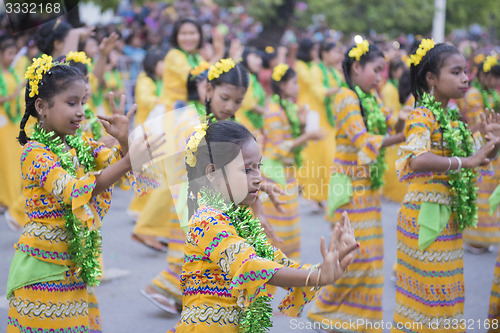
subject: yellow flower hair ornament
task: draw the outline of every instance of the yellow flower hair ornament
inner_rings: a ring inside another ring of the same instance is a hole
[[[436,44],[433,39],[423,39],[420,44],[418,49],[417,49],[415,53],[410,56],[411,62],[414,66],[416,66],[420,63],[422,59]]]
[[[208,70],[210,67],[210,63],[204,61],[190,71],[190,74],[193,76],[197,76]]]
[[[39,82],[43,79],[43,75],[45,74],[53,67],[58,64],[52,62],[52,57],[45,54],[44,53],[41,57],[37,58],[33,58],[33,62],[28,68],[25,73],[25,79],[27,79],[29,83],[29,97],[33,97],[38,94]]]
[[[359,61],[361,57],[369,51],[369,42],[366,40],[364,40],[360,43],[359,43],[349,51],[348,56],[357,60],[355,61]]]
[[[491,69],[494,66],[498,65],[498,60],[496,56],[487,56],[483,66],[483,69],[484,73],[488,73]]]
[[[208,74],[208,79],[211,81],[217,78],[224,73],[228,73],[231,69],[235,67],[235,63],[233,59],[229,58],[225,59],[222,59],[218,62],[210,67]]]
[[[275,52],[275,48],[272,46],[266,46],[265,51],[267,53],[271,54]]]
[[[191,167],[195,167],[197,160],[195,154],[201,141],[205,137],[208,126],[207,122],[202,124],[198,125],[194,128],[194,132],[189,139],[186,148],[185,156],[186,158],[186,163]]]
[[[483,54],[479,54],[474,57],[474,62],[477,66],[478,65],[484,61],[485,59],[485,55]]]
[[[272,75],[272,79],[277,82],[281,81],[282,78],[286,72],[289,68],[290,67],[286,64],[281,63],[274,67]]]
[[[66,55],[65,60],[66,61],[68,62],[71,61],[88,65],[92,64],[91,63],[91,59],[86,56],[85,52],[77,52],[71,51]]]

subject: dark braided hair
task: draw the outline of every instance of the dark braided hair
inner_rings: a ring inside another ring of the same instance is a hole
[[[349,52],[357,45],[352,45],[346,52],[342,63],[342,67],[346,83],[347,83],[349,88],[354,91],[357,96],[357,93],[354,88],[354,85],[351,80],[350,75],[351,68],[356,60],[355,58],[349,56]],[[380,57],[384,58],[383,52],[374,44],[370,43],[368,51],[360,57],[359,63],[363,68],[367,63],[372,61]],[[365,111],[361,103],[361,99],[358,97],[360,105],[360,112],[365,120]]]
[[[234,160],[239,154],[242,148],[251,140],[255,140],[255,137],[242,125],[232,121],[220,121],[218,122],[209,124],[204,137],[206,144],[203,142],[199,145],[195,154],[196,158],[196,165],[192,167],[186,164],[189,185],[188,190],[188,202],[189,218],[191,218],[198,208],[197,200],[198,194],[202,187],[210,185],[206,176],[206,169],[209,164],[214,164],[216,170],[225,166]]]
[[[443,43],[439,43],[426,53],[417,66],[416,67],[413,63],[410,68],[411,76],[411,89],[416,101],[417,102],[421,100],[425,92],[429,92],[429,87],[426,78],[427,73],[430,72],[439,77],[440,71],[441,68],[448,57],[455,54],[460,54],[457,48],[451,45]],[[411,53],[412,55],[418,49],[418,45]]]
[[[207,80],[214,90],[218,86],[225,84],[229,84],[237,87],[241,87],[245,88],[245,92],[248,88],[249,84],[249,74],[246,68],[240,63],[236,63],[234,68],[233,68],[227,72],[222,73],[219,77],[212,80]],[[210,105],[210,100],[209,102],[208,97],[205,102],[206,112],[209,119],[212,112]]]
[[[49,107],[53,106],[53,97],[62,93],[69,87],[71,82],[78,80],[84,81],[81,71],[79,69],[64,64],[60,64],[53,67],[45,74],[43,76],[38,85],[38,94],[32,97],[29,96],[30,92],[29,80],[27,83],[25,91],[25,112],[20,124],[20,130],[19,137],[17,138],[21,145],[26,144],[29,139],[26,134],[25,130],[25,126],[30,116],[32,116],[38,119],[38,113],[35,107],[35,103],[38,98],[41,98],[49,103]]]

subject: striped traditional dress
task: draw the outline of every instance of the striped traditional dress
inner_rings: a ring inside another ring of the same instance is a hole
[[[298,192],[298,182],[296,176],[295,153],[292,148],[293,140],[290,124],[285,110],[275,100],[268,105],[268,109],[264,117],[264,135],[265,139],[264,143],[263,162],[264,164],[276,161],[282,164],[286,181],[286,186],[279,185],[286,193],[278,198],[286,203],[282,207],[287,211],[284,214],[277,211],[273,204],[270,200],[266,200],[262,203],[263,207],[263,212],[271,224],[277,236],[283,239],[283,243],[279,248],[290,258],[299,262],[300,258],[300,236]],[[264,181],[270,183],[277,184],[276,179],[266,177],[264,165],[263,174]]]
[[[189,332],[203,333],[214,332],[235,333],[239,332],[241,316],[246,306],[260,296],[264,295],[273,296],[277,287],[266,284],[281,267],[289,267],[299,269],[311,269],[310,265],[301,266],[289,259],[280,251],[276,250],[274,261],[257,256],[253,247],[248,244],[243,238],[239,237],[229,217],[223,212],[208,205],[200,206],[191,219],[184,249],[184,263],[181,278],[181,284],[183,295],[183,310],[176,328],[168,332],[184,333]],[[311,287],[297,288],[287,288],[287,294],[280,304],[279,309],[284,315],[296,317],[300,315],[305,305],[315,297],[316,291]]]
[[[463,231],[463,238],[465,243],[478,247],[487,247],[500,244],[500,211],[497,209],[495,213],[490,216],[489,209],[490,209],[488,199],[499,183],[500,179],[497,175],[492,173],[483,175],[478,180],[478,195],[477,199],[478,213],[478,222],[476,228],[468,228]],[[465,115],[470,125],[481,123],[480,116],[485,111],[485,104],[482,96],[478,88],[473,86],[468,91],[465,97],[466,109]],[[492,162],[495,171],[500,171],[500,163],[498,158]],[[493,100],[489,94],[490,100],[490,105],[493,105]]]
[[[419,228],[418,219],[421,206],[423,202],[450,206],[452,202],[447,173],[415,172],[410,168],[409,162],[412,158],[428,152],[441,156],[450,156],[450,151],[443,142],[439,124],[430,110],[420,107],[412,111],[406,122],[405,134],[406,142],[400,149],[400,158],[397,162],[398,177],[410,184],[398,216],[397,233],[397,276],[396,299],[394,318],[394,327],[398,324],[411,329],[399,329],[393,328],[392,332],[465,332],[461,328],[444,330],[445,320],[459,320],[463,319],[464,303],[463,248],[462,234],[455,223],[455,214],[452,212],[448,222],[432,244],[423,250],[418,249]]]
[[[76,158],[74,149],[68,150],[73,157],[77,176],[73,177],[60,166],[59,158],[44,145],[35,141],[29,141],[25,146],[21,158],[21,167],[23,179],[23,194],[26,198],[26,210],[29,220],[24,227],[23,233],[15,246],[16,252],[10,269],[8,285],[9,309],[7,332],[100,332],[100,317],[96,299],[93,293],[76,273],[76,268],[69,252],[69,242],[64,216],[67,205],[71,205],[73,212],[82,224],[95,229],[100,229],[102,219],[110,207],[112,187],[93,197],[92,192],[96,184],[96,179],[93,173],[85,173],[83,168]],[[116,147],[110,149],[90,139],[85,139],[90,146],[96,163],[96,170],[100,170],[120,159],[120,149]]]
[[[369,164],[375,162],[382,144],[383,136],[368,133],[360,111],[359,100],[355,92],[346,88],[342,88],[337,95],[334,111],[337,129],[337,150],[335,156],[333,174],[342,174],[349,177],[353,187],[353,194],[348,203],[341,206],[336,210],[333,216],[327,217],[328,221],[335,223],[339,221],[341,215],[344,211],[348,213],[352,225],[355,230],[355,235],[360,244],[360,248],[353,263],[349,266],[349,271],[332,285],[325,286],[317,302],[308,314],[309,320],[321,323],[324,319],[336,327],[345,327],[345,323],[354,322],[361,318],[362,323],[382,321],[382,298],[384,278],[383,271],[383,235],[381,219],[381,190],[372,190],[369,172]],[[387,109],[382,107],[389,128],[393,127],[393,122]],[[381,330],[371,329],[363,325],[357,325],[358,331],[367,332],[381,332]]]

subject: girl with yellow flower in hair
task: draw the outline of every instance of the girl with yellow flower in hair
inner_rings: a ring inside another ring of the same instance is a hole
[[[407,332],[407,328],[420,332],[437,332],[462,333],[466,331],[464,325],[447,325],[463,320],[465,296],[462,231],[467,227],[473,227],[477,222],[477,177],[479,173],[478,167],[488,165],[490,159],[496,156],[500,142],[493,123],[498,121],[498,117],[482,114],[486,121],[475,129],[468,127],[459,111],[449,107],[450,100],[461,98],[466,94],[469,82],[465,57],[454,47],[444,43],[436,44],[430,39],[424,39],[410,58],[412,62],[410,69],[413,94],[418,106],[411,111],[405,125],[405,143],[400,146],[399,157],[396,166],[400,180],[410,183],[398,215],[397,234],[396,300],[392,333]]]
[[[500,224],[499,220],[500,214],[497,209],[491,216],[488,199],[499,183],[500,162],[496,159],[492,161],[495,174],[484,174],[478,181],[478,223],[476,228],[471,228],[465,229],[463,234],[465,249],[476,254],[491,252],[491,248],[500,243]],[[500,98],[497,90],[500,86],[500,63],[497,56],[489,56],[477,65],[477,74],[464,98],[465,107],[466,111],[464,115],[473,131],[482,123],[480,117],[487,109],[491,111],[500,112]]]
[[[285,64],[279,64],[273,69],[271,85],[274,93],[264,116],[264,124],[263,173],[265,182],[275,185],[282,189],[283,193],[279,198],[284,204],[280,212],[270,200],[263,201],[263,213],[276,231],[277,236],[284,240],[281,244],[276,244],[288,257],[300,262],[300,224],[298,194],[299,189],[295,171],[303,164],[302,151],[303,147],[310,141],[317,141],[323,139],[325,135],[324,131],[304,132],[307,113],[303,109],[299,110],[294,102],[297,96],[298,90],[297,75],[293,68]]]
[[[44,55],[34,61],[26,73],[26,110],[20,124],[19,141],[23,146],[21,158],[21,170],[23,178],[23,194],[26,199],[25,209],[29,219],[19,240],[15,245],[16,250],[10,269],[7,285],[7,295],[9,302],[8,333],[32,331],[59,332],[100,332],[100,317],[95,308],[89,309],[90,298],[88,288],[98,285],[101,269],[98,261],[101,251],[100,223],[109,208],[114,183],[126,175],[140,194],[139,181],[128,172],[132,170],[130,154],[134,154],[137,163],[141,165],[156,157],[154,153],[164,141],[161,137],[149,139],[149,144],[137,141],[129,147],[128,142],[130,116],[124,116],[125,95],[120,102],[120,109],[113,109],[113,116],[100,118],[102,124],[108,133],[118,141],[119,145],[110,148],[77,133],[84,118],[85,82],[81,72],[68,64],[53,62],[52,57]],[[28,137],[25,128],[27,122],[32,116],[38,120]]]
[[[374,93],[386,64],[384,54],[374,45],[365,40],[347,50],[342,64],[347,87],[342,87],[337,94],[334,108],[335,122],[337,129],[335,158],[329,187],[327,220],[334,225],[339,221],[343,213],[348,212],[353,227],[361,245],[349,272],[335,283],[324,288],[313,308],[308,313],[309,319],[319,323],[327,321],[334,327],[343,327],[350,322],[355,322],[362,317],[364,322],[351,331],[368,332],[379,332],[383,330],[366,323],[382,321],[382,299],[384,278],[383,263],[384,253],[381,208],[381,191],[385,169],[384,148],[403,141],[402,133],[396,134],[396,129],[402,130],[405,115],[400,112],[399,119],[395,118]]]
[[[189,186],[189,222],[184,245],[184,258],[180,280],[183,296],[183,308],[178,324],[170,332],[223,333],[246,333],[267,332],[272,325],[273,310],[271,306],[271,300],[278,287],[286,289],[287,294],[278,307],[283,314],[296,317],[300,315],[305,305],[313,300],[318,289],[322,286],[333,282],[341,276],[353,258],[353,251],[358,246],[346,215],[333,232],[327,249],[323,238],[321,242],[322,263],[317,265],[301,265],[288,258],[282,252],[271,245],[263,232],[258,219],[254,218],[246,206],[252,206],[257,200],[262,181],[260,168],[262,158],[258,144],[252,134],[242,125],[229,121],[219,121],[197,127],[188,142],[186,149],[186,168]]]

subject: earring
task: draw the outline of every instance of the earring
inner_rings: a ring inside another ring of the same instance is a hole
[[[44,123],[45,115],[43,116],[38,120],[39,126],[39,127],[43,128]]]
[[[434,86],[431,87],[430,95],[433,96],[434,96]]]

